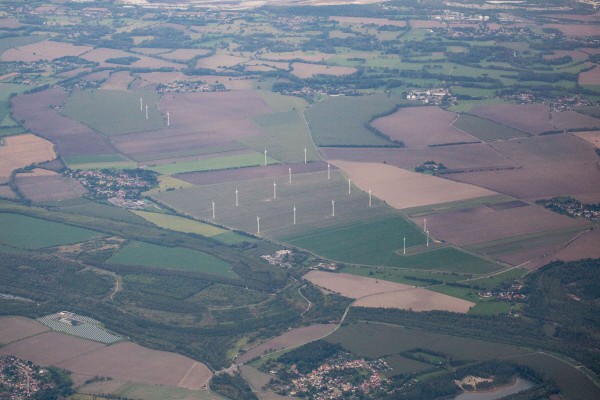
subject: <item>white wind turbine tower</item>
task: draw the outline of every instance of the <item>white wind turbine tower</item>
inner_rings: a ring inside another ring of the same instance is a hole
[[[331,164],[327,163],[328,179],[329,181],[331,177],[330,174],[330,165]]]
[[[333,200],[331,201],[332,207],[332,217],[335,217],[335,201]]]
[[[264,153],[264,164],[266,167],[267,163],[267,151],[265,148]]]
[[[143,112],[143,99],[144,98],[140,97],[140,112]]]
[[[427,232],[427,227],[426,218],[424,218],[424,222],[423,231],[426,232]]]
[[[426,246],[429,247],[429,231],[426,231],[427,242]]]
[[[350,196],[351,192],[351,181],[352,180],[348,179],[348,193]]]
[[[289,169],[289,184],[292,184],[292,171],[290,166]]]
[[[215,203],[216,202],[212,201],[212,218],[214,221],[215,217]]]
[[[372,194],[371,190],[368,191],[369,197],[369,207],[373,206],[372,205]]]
[[[258,216],[256,217],[257,223],[257,234],[260,234],[260,217]]]
[[[149,117],[148,114],[148,106],[146,103],[145,110],[145,118],[147,121]]]
[[[307,161],[307,149],[305,146],[304,151],[304,162],[306,165]]]
[[[293,209],[293,225],[296,225],[296,207],[294,204]]]
[[[277,197],[276,186],[276,182],[274,182],[273,185],[273,198],[276,199]]]
[[[235,193],[235,205],[237,208],[239,204],[238,199],[238,190],[236,186]]]
[[[170,114],[168,110],[167,113],[167,126],[170,126]]]
[[[403,240],[403,255],[407,254],[406,253],[406,237],[404,237]]]

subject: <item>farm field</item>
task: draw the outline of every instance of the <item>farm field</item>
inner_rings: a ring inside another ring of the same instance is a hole
[[[72,226],[16,214],[6,213],[0,213],[0,243],[19,248],[30,249],[38,249],[81,242],[101,237],[104,235],[95,231]]]
[[[109,136],[119,134],[161,129],[165,124],[165,118],[156,107],[159,99],[156,94],[145,92],[135,92],[119,90],[76,90],[71,93],[61,111],[63,115],[83,123],[95,130]],[[140,99],[143,99],[143,105],[148,107],[148,119],[145,118],[145,109],[141,110]]]
[[[135,57],[130,67],[139,68],[147,68],[151,69],[168,68],[181,69],[184,65],[173,62],[163,60],[121,50],[105,48],[96,48],[82,55],[83,58],[89,61],[96,62],[102,67],[113,68],[119,67],[121,65],[109,62],[112,59],[116,59],[128,57]]]
[[[469,308],[475,305],[474,303],[421,288],[387,281],[379,281],[378,279],[340,273],[332,273],[320,271],[310,271],[303,278],[316,285],[350,298],[357,299],[352,305],[359,307],[391,308],[408,309],[415,311],[425,311],[440,310],[467,313]]]
[[[382,132],[387,135],[393,140],[403,142],[408,149],[417,148],[421,148],[434,145],[471,142],[478,141],[474,137],[463,132],[451,125],[457,119],[457,114],[449,112],[437,107],[402,107],[392,114],[372,121],[371,125]]]
[[[49,40],[39,42],[12,48],[2,53],[0,60],[7,62],[28,62],[44,60],[52,60],[67,56],[79,56],[93,49],[89,46],[77,46],[67,43],[58,42]]]
[[[33,43],[44,41],[48,36],[41,34],[39,35],[15,36],[11,37],[7,37],[0,39],[0,55],[7,51],[6,50],[17,47],[23,47]]]
[[[51,173],[46,175],[17,174],[15,177],[15,183],[23,196],[28,199],[35,202],[58,201],[73,199],[83,196],[88,191],[78,181],[70,178],[64,177],[60,174],[45,170]]]
[[[297,62],[291,63],[292,74],[298,77],[303,79],[311,77],[315,75],[331,75],[336,76],[345,75],[349,75],[357,72],[357,68],[337,66],[333,66],[317,64],[312,64]]]
[[[600,69],[597,65],[595,67],[588,71],[582,72],[579,74],[578,79],[578,83],[581,85],[600,85]]]
[[[402,100],[393,97],[389,98],[381,95],[375,95],[366,97],[328,97],[313,105],[305,114],[315,142],[316,146],[394,146],[393,143],[367,129],[364,124],[369,122],[373,116],[392,110]]]
[[[401,209],[488,196],[495,195],[496,193],[480,187],[468,185],[457,185],[449,180],[423,174],[408,171],[384,164],[352,162],[338,160],[330,162],[348,174],[351,180],[360,188],[365,191],[371,190],[372,194],[396,209]]]
[[[485,118],[520,131],[535,135],[539,134],[545,131],[549,131],[554,129],[550,122],[550,114],[546,105],[540,104],[517,105],[513,104],[499,104],[497,105],[488,105],[476,106],[470,109],[469,113],[479,117]]]
[[[459,114],[456,120],[451,124],[455,127],[481,140],[485,141],[504,140],[517,137],[525,137],[529,135],[524,132],[520,131],[487,119],[468,114]]]
[[[584,132],[575,132],[572,134],[588,142],[594,146],[595,148],[600,149],[600,131],[588,131]]]
[[[186,248],[176,247],[171,248],[142,242],[132,242],[123,248],[108,260],[108,263],[129,265],[144,266],[151,268],[173,269],[176,270],[197,272],[219,276],[234,277],[238,276],[232,270],[231,266],[227,263],[213,256]]]
[[[52,160],[56,158],[56,154],[54,152],[52,143],[46,140],[31,134],[12,136],[1,139],[0,152],[0,181],[7,180],[10,176],[13,170],[24,167],[30,164]]]
[[[129,71],[118,71],[120,72],[115,72],[111,74],[108,80],[102,84],[101,89],[106,90],[112,90],[127,91],[130,85],[135,78],[131,75]]]
[[[264,164],[264,154],[253,151],[249,151],[238,154],[217,156],[194,161],[185,161],[151,167],[152,170],[164,175],[171,175],[188,173],[190,172],[242,168],[258,166]],[[267,164],[272,164],[279,162],[271,157],[267,156]]]
[[[256,346],[249,349],[234,359],[235,363],[239,365],[244,364],[254,359],[270,352],[291,347],[295,347],[320,338],[328,334],[335,328],[336,324],[319,324],[305,327],[296,328],[286,332],[281,335],[268,340]]]
[[[551,122],[555,129],[560,130],[565,130],[600,129],[600,119],[573,111],[565,111],[561,112],[555,112],[551,113]]]
[[[48,331],[49,329],[45,326],[29,318],[16,316],[4,316],[0,318],[0,344],[5,345],[15,341],[19,340]]]
[[[88,394],[90,400],[94,397],[99,398],[98,394],[103,394],[122,397],[149,400],[162,400],[166,399],[175,400],[220,400],[224,398],[206,390],[192,390],[179,387],[166,386],[155,384],[134,383],[129,381],[115,380],[114,379],[109,381],[97,382],[85,385],[77,389],[78,393]],[[75,397],[74,400],[88,400],[88,398],[83,398]]]

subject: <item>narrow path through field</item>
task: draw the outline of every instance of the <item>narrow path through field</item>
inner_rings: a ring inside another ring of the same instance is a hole
[[[301,289],[302,289],[307,286],[306,285],[306,284],[301,287],[298,288],[298,292],[302,298],[304,298],[308,303],[306,310],[304,310],[301,314],[301,316],[304,316],[305,313],[309,311],[312,305],[312,302],[302,294]]]

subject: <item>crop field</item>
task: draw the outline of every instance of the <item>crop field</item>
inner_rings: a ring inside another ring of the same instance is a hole
[[[387,281],[380,281],[374,278],[338,273],[334,273],[319,271],[310,271],[303,278],[316,285],[350,298],[357,299],[352,305],[364,307],[375,307],[407,309],[415,311],[425,311],[440,310],[466,313],[474,303],[421,288]]]
[[[553,112],[551,115],[551,122],[555,129],[564,130],[600,129],[600,119],[587,115],[573,111],[565,111],[561,112]]]
[[[31,319],[18,316],[10,316],[6,317],[0,317],[0,344],[5,345],[18,340],[45,332],[49,330],[47,327]]]
[[[540,206],[533,206],[524,204],[524,206],[506,209],[499,209],[495,210],[487,206],[481,206],[465,210],[450,211],[427,216],[427,227],[433,237],[461,246],[490,241],[516,236],[525,235],[533,233],[587,225],[586,221],[582,219],[575,219],[555,213]],[[422,222],[422,218],[412,220],[416,223]]]
[[[67,92],[57,88],[52,88],[47,90],[15,97],[12,99],[13,111],[16,119],[24,121],[25,128],[54,143],[57,153],[62,156],[70,156],[106,154],[111,154],[115,152],[105,141],[104,137],[84,124],[61,115],[55,107],[59,107],[67,98]]]
[[[40,42],[48,38],[46,35],[28,35],[26,36],[21,36],[7,37],[0,39],[0,54],[2,54],[7,50],[12,48],[26,46],[33,43]]]
[[[101,233],[81,228],[17,214],[5,213],[0,213],[0,243],[15,247],[29,249],[36,249],[76,243],[86,241],[104,236]]]
[[[124,91],[128,90],[130,84],[134,79],[134,77],[130,75],[129,71],[119,71],[110,75],[109,79],[101,85],[101,89],[106,90],[117,90]]]
[[[74,397],[74,400],[92,400],[95,398],[101,399],[98,394],[117,396],[124,398],[131,398],[149,400],[162,400],[166,399],[175,400],[220,400],[224,398],[206,390],[192,390],[178,387],[166,386],[155,384],[136,383],[127,381],[114,380],[96,382],[87,384],[82,387],[77,389],[79,393],[88,394],[89,398],[84,398]]]
[[[404,328],[399,326],[372,324],[350,324],[339,329],[325,339],[331,343],[339,343],[351,352],[360,356],[376,358],[388,355],[397,354],[419,348],[443,354],[457,360],[481,360],[500,357],[523,355],[530,353],[527,349],[515,346],[429,332],[416,329]]]
[[[584,132],[576,132],[572,134],[586,141],[596,148],[596,149],[600,149],[600,131],[588,131]]]
[[[401,141],[409,148],[420,148],[435,145],[455,143],[473,142],[478,140],[473,137],[461,131],[453,126],[452,123],[457,117],[456,113],[449,112],[436,107],[403,107],[392,114],[372,121],[371,125],[378,129],[388,136],[393,140]]]
[[[433,161],[444,164],[448,168],[454,170],[472,170],[505,168],[516,167],[514,163],[484,143],[472,143],[470,144],[431,147],[418,149],[361,148],[360,150],[348,148],[321,148],[320,150],[325,159],[377,163],[383,163],[406,169],[413,169],[427,161]]]
[[[218,54],[212,56],[200,58],[196,64],[196,68],[203,68],[215,70],[223,70],[249,61],[248,58],[230,55],[224,54]]]
[[[392,146],[393,143],[368,130],[365,126],[374,115],[386,112],[392,109],[402,101],[398,98],[379,95],[364,97],[328,97],[313,105],[305,114],[315,142],[319,146]]]
[[[77,120],[106,135],[114,135],[160,129],[165,125],[165,117],[156,108],[159,98],[155,93],[114,90],[77,90],[72,92],[62,109],[63,114],[73,119]],[[145,118],[145,110],[141,111],[140,98],[142,98],[144,106],[148,106],[148,119]]]
[[[196,272],[221,276],[234,277],[238,276],[232,270],[229,264],[213,256],[197,251],[185,248],[177,247],[172,248],[141,242],[132,242],[123,248],[108,260],[108,263],[129,265],[144,266],[151,268],[157,268]]]
[[[126,57],[135,57],[139,59],[131,64],[132,67],[137,68],[150,68],[154,69],[163,68],[168,68],[181,69],[184,65],[176,63],[146,56],[115,49],[101,48],[96,48],[82,55],[83,58],[89,61],[96,62],[102,67],[118,67],[118,64],[110,63],[106,62],[106,59]]]
[[[394,282],[415,286],[427,286],[431,284],[427,279],[449,282],[465,279],[465,276],[457,273],[452,273],[440,271],[427,271],[407,270],[393,267],[371,266],[344,266],[339,271],[343,273],[374,278]]]
[[[522,137],[529,136],[524,132],[520,131],[487,119],[468,114],[459,114],[458,118],[452,123],[455,127],[483,141],[504,140],[517,137]]]
[[[531,134],[536,134],[554,129],[550,122],[550,115],[547,106],[542,104],[529,104],[525,105],[505,104],[499,104],[495,105],[488,105],[476,106],[470,109],[469,113],[484,118],[491,120],[505,126],[508,126],[517,130]]]
[[[54,152],[52,143],[46,140],[31,134],[12,136],[3,138],[0,148],[0,181],[8,179],[13,170],[24,167],[30,164],[52,160],[56,158],[56,154]]]
[[[77,46],[67,43],[46,40],[41,42],[29,44],[22,46],[10,49],[2,53],[1,60],[7,62],[30,62],[42,60],[52,60],[67,56],[79,56],[91,50],[92,48],[88,46]]]
[[[600,85],[600,69],[597,65],[594,68],[588,71],[582,72],[579,74],[578,79],[578,83],[581,85]]]
[[[251,348],[239,356],[235,360],[236,364],[245,363],[255,358],[272,351],[301,345],[311,341],[316,340],[324,336],[330,332],[335,328],[336,324],[319,324],[296,328],[286,332],[281,335],[266,341],[256,346]]]
[[[452,181],[434,176],[407,171],[396,167],[384,164],[351,162],[345,161],[332,161],[333,164],[347,173],[352,181],[361,189],[365,191],[371,190],[372,194],[396,209],[402,209],[447,202],[465,200],[473,198],[491,196],[497,193],[480,187],[468,185],[462,185],[458,186]]]
[[[34,202],[57,201],[72,199],[78,198],[87,193],[87,189],[76,180],[54,173],[51,175],[39,176],[29,176],[29,174],[17,174],[15,178],[15,183],[24,197]]]
[[[339,66],[333,66],[317,64],[312,64],[297,62],[291,63],[292,74],[298,77],[303,79],[311,77],[317,75],[332,75],[336,76],[349,75],[358,71],[356,68]]]
[[[590,36],[597,35],[597,25],[593,24],[571,24],[557,23],[555,24],[544,24],[543,27],[546,28],[554,28],[560,30],[564,35],[569,36],[577,37],[584,36]]]
[[[225,155],[218,157],[213,157],[194,161],[182,162],[178,162],[151,167],[152,170],[164,175],[170,175],[181,174],[191,172],[241,168],[259,166],[264,164],[264,154],[253,151],[251,152],[245,152],[241,154],[233,155]],[[278,161],[268,156],[267,157],[267,164],[271,164],[278,163]]]

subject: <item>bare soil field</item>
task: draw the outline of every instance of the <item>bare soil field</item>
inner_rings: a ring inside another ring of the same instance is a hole
[[[235,364],[243,364],[253,359],[269,352],[301,345],[318,339],[324,336],[333,330],[337,326],[334,324],[317,324],[293,329],[286,332],[281,335],[266,341],[257,346],[253,347],[235,359]]]
[[[244,64],[247,66],[264,66],[271,67],[276,69],[287,70],[290,68],[290,64],[286,62],[269,61],[263,60],[253,60],[246,63]]]
[[[554,127],[561,130],[582,129],[593,129],[597,128],[600,129],[600,119],[573,111],[566,111],[562,112],[555,112],[551,113],[551,122]],[[598,73],[598,78],[600,78],[600,73]]]
[[[524,105],[510,104],[498,104],[494,105],[485,105],[473,107],[469,112],[474,115],[489,119],[495,122],[532,134],[538,134],[546,131],[556,129],[549,123],[549,112],[547,106],[543,104],[528,104]]]
[[[228,90],[250,90],[254,89],[255,79],[251,77],[241,77],[221,76],[217,76],[203,75],[198,77],[198,79],[204,82],[212,84],[219,83],[223,84]]]
[[[53,160],[57,157],[53,149],[53,144],[47,140],[41,138],[32,134],[23,134],[25,135],[11,136],[3,138],[4,145],[0,147],[0,180],[4,180],[9,177],[13,170],[26,166],[30,164]]]
[[[320,148],[321,154],[327,159],[339,159],[349,161],[384,163],[407,169],[412,169],[430,160],[443,164],[448,168],[454,170],[470,170],[504,168],[516,167],[516,164],[484,143],[474,143],[461,145],[445,146],[410,149],[362,148],[360,150],[348,148]]]
[[[573,163],[564,164],[550,168],[548,165],[536,167],[530,167],[512,170],[484,171],[456,174],[449,174],[444,176],[450,179],[483,187],[521,199],[529,201],[557,196],[573,196],[577,198],[586,198],[588,202],[600,202],[600,168],[597,161],[577,164]]]
[[[327,171],[327,162],[313,162],[305,164],[273,164],[265,166],[251,167],[233,170],[225,170],[201,172],[195,172],[175,175],[174,177],[191,183],[197,185],[204,185],[220,183],[231,182],[261,178],[278,177],[288,177],[290,167],[292,170],[292,177],[296,174],[310,172]],[[331,166],[332,171],[337,168]]]
[[[77,180],[65,177],[54,172],[53,175],[42,175],[18,174],[15,179],[16,184],[23,196],[30,200],[35,202],[58,201],[78,198],[84,195],[87,191],[84,186],[80,184]]]
[[[197,56],[204,55],[208,54],[211,51],[204,49],[177,49],[175,50],[169,51],[165,53],[161,53],[160,56],[166,59],[178,61],[187,61]]]
[[[579,37],[584,36],[598,36],[598,26],[594,24],[544,24],[543,27],[546,28],[552,28],[560,30],[564,35],[569,36]]]
[[[576,136],[581,139],[585,140],[596,148],[600,148],[600,131],[586,131],[584,132],[573,132],[572,134]]]
[[[10,187],[6,185],[0,185],[0,197],[4,198],[13,199],[18,199],[18,197]]]
[[[489,196],[498,194],[489,190],[469,185],[455,185],[456,182],[428,175],[412,172],[384,164],[351,162],[347,161],[332,161],[332,163],[347,173],[354,184],[364,191],[371,190],[373,195],[384,201],[394,208],[400,209],[447,202],[463,200],[479,197]]]
[[[101,81],[106,80],[110,78],[111,72],[110,70],[100,70],[102,71],[93,72],[83,77],[82,79],[90,81]]]
[[[598,158],[593,148],[583,141],[569,134],[555,134],[511,140],[500,142],[492,143],[491,146],[520,166],[527,167],[538,167],[544,165],[552,166],[557,169],[563,164],[572,163],[594,163]]]
[[[341,23],[354,24],[362,24],[360,25],[372,24],[382,26],[388,25],[400,27],[406,27],[406,21],[396,20],[392,20],[384,18],[377,18],[359,17],[337,16],[333,16],[328,19]]]
[[[114,154],[114,149],[106,143],[104,137],[85,125],[61,115],[58,109],[65,101],[68,94],[59,88],[52,88],[44,91],[14,97],[12,100],[13,110],[16,119],[23,120],[26,128],[44,138],[53,142],[57,153],[62,156],[70,156],[100,154]]]
[[[565,262],[579,260],[585,258],[600,258],[600,246],[597,245],[600,243],[600,231],[596,229],[585,232],[579,236],[565,247],[547,256],[533,262],[527,265],[527,269],[537,269],[550,262],[558,260],[567,261]]]
[[[107,63],[106,60],[111,58],[130,57],[136,57],[140,59],[131,64],[132,67],[139,68],[170,68],[181,69],[184,65],[168,61],[166,61],[138,54],[115,49],[98,48],[82,55],[84,59],[95,62],[98,62],[101,67],[119,67],[119,64]]]
[[[76,46],[69,43],[64,43],[47,40],[40,42],[24,46],[13,48],[6,51],[0,56],[0,61],[11,62],[19,61],[24,62],[32,62],[42,60],[52,60],[66,56],[79,56],[93,49],[92,47],[86,46]]]
[[[495,210],[486,206],[480,206],[472,209],[452,211],[444,213],[427,216],[427,227],[433,237],[461,246],[496,240],[504,238],[583,225],[588,222],[583,219],[575,219],[555,213],[540,206],[529,206]],[[421,223],[423,218],[413,219],[414,223]]]
[[[11,18],[4,18],[0,20],[0,28],[7,28],[12,29],[17,28],[21,26],[23,26],[17,19]]]
[[[323,53],[314,53],[308,52],[308,53],[298,51],[294,52],[290,52],[278,53],[273,52],[264,54],[261,57],[262,59],[287,61],[292,60],[301,59],[310,62],[323,62],[333,57],[333,54]]]
[[[410,20],[409,23],[412,28],[440,28],[443,26],[441,21],[433,20]]]
[[[17,316],[9,316],[7,317],[0,317],[0,344],[5,344],[44,332],[48,331],[49,328],[29,318]]]
[[[551,54],[547,55],[543,55],[543,59],[549,60],[561,58],[566,56],[570,56],[571,57],[575,60],[585,59],[589,56],[587,54],[579,50],[554,50]],[[580,73],[580,77],[581,79],[581,75]]]
[[[101,86],[101,89],[112,90],[124,90],[122,91],[128,90],[129,84],[135,79],[130,75],[129,71],[119,71],[110,75],[109,79]]]
[[[404,107],[392,114],[372,121],[371,125],[390,137],[393,140],[401,141],[409,148],[416,148],[442,144],[469,142],[478,142],[479,140],[467,134],[452,126],[452,122],[456,119],[457,114],[443,110],[437,107],[428,107]]]
[[[298,62],[291,63],[292,74],[300,78],[307,78],[311,77],[315,75],[332,75],[336,76],[349,75],[353,73],[357,72],[357,69],[352,67],[332,66],[317,64],[302,63]]]
[[[474,303],[424,289],[408,285],[342,273],[333,273],[321,271],[309,271],[303,278],[323,288],[357,300],[352,306],[410,309],[414,311],[423,311],[440,310],[466,313]]]
[[[206,383],[212,374],[206,366],[187,357],[178,354],[152,350],[130,342],[121,342],[110,346],[56,332],[45,332],[13,342],[4,347],[0,348],[0,354],[11,354],[44,366],[52,365],[67,369],[73,372],[72,376],[76,385],[82,384],[85,380],[95,376],[101,376],[136,382],[185,388],[195,390],[205,387]],[[31,325],[23,324],[23,330],[12,334],[12,336],[29,336],[32,331]]]
[[[579,74],[578,79],[578,83],[581,85],[600,85],[600,69],[597,65],[594,68],[588,71],[582,72]]]
[[[205,68],[215,70],[228,68],[249,61],[248,58],[224,54],[219,54],[199,59],[196,64],[196,68]]]

